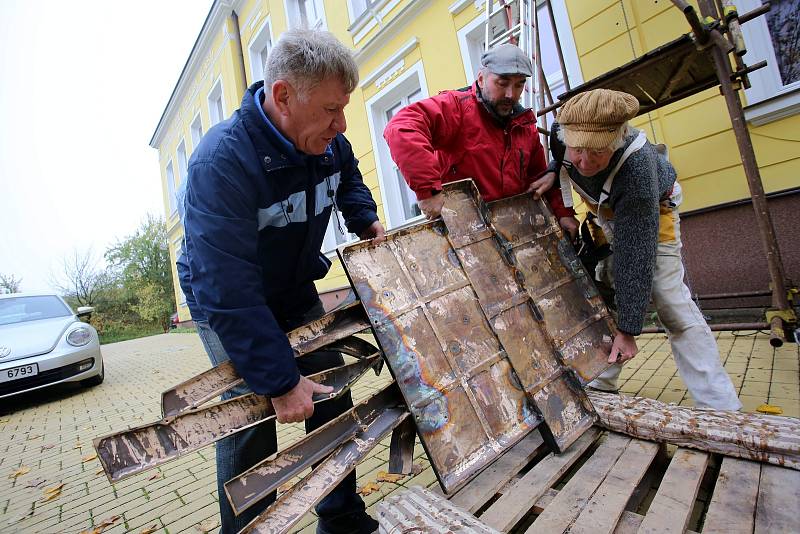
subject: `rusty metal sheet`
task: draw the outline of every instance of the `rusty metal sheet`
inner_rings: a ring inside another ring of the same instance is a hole
[[[377,349],[367,341],[351,336],[370,327],[369,323],[360,304],[356,302],[342,306],[318,319],[289,332],[287,336],[296,356],[301,356],[327,346],[332,350],[358,357],[372,356]],[[228,361],[204,372],[162,393],[162,417],[174,416],[197,407],[242,383],[231,362]]]
[[[555,218],[543,201],[536,201],[529,195],[520,195],[489,203],[487,207],[491,222],[519,273],[523,285],[541,313],[545,328],[552,338],[564,364],[573,370],[580,383],[585,384],[608,367],[607,356],[610,351],[614,327],[613,319],[569,242],[563,235]]]
[[[356,467],[382,439],[386,437],[410,415],[405,408],[391,407],[382,411],[371,424],[362,429],[351,439],[343,444],[309,474],[282,495],[266,510],[243,529],[240,534],[259,533],[286,533],[303,518],[308,511],[324,497]]]
[[[516,197],[507,208],[499,203],[484,205],[471,180],[445,185],[442,219],[393,232],[379,247],[361,242],[338,250],[346,271],[367,312],[375,334],[417,425],[418,432],[443,489],[449,493],[460,487],[543,420],[550,429],[543,434],[557,452],[568,445],[597,418],[572,372],[566,372],[560,349],[567,346],[572,350],[569,365],[581,365],[582,376],[588,376],[601,366],[596,360],[599,352],[588,352],[574,339],[599,324],[606,325],[607,311],[591,298],[581,276],[577,259],[562,252],[561,233],[551,213],[537,203],[526,204]],[[518,254],[515,248],[527,247],[526,254]]]
[[[530,404],[490,323],[491,314],[504,308],[507,296],[512,302],[515,295],[511,287],[515,283],[505,270],[496,281],[490,281],[490,274],[475,284],[448,240],[444,223],[437,221],[413,227],[390,234],[385,244],[374,246],[359,243],[339,251],[353,284],[367,310],[376,336],[415,420],[422,441],[445,491],[454,491],[539,423],[540,418]],[[498,296],[493,303],[487,299]]]
[[[155,423],[97,438],[93,442],[102,466],[110,481],[114,482],[164,463],[211,444],[234,433],[274,417],[271,401],[266,397],[251,393],[199,409],[186,411],[177,416],[165,418]],[[332,394],[315,394],[314,403],[322,402],[341,395],[368,370],[380,362],[380,355],[309,376],[309,379],[334,387]]]
[[[365,401],[302,438],[280,452],[276,457],[267,459],[254,466],[238,476],[226,482],[224,486],[225,492],[234,512],[238,515],[267,496],[285,482],[300,474],[307,468],[326,457],[336,448],[352,438],[360,431],[375,421],[384,410],[395,407],[402,408],[404,403],[394,382]]]

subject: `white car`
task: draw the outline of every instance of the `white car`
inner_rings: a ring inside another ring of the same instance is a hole
[[[95,310],[90,307],[79,308],[76,315],[61,297],[53,294],[0,294],[0,398],[6,397],[63,382],[79,382],[88,386],[100,384],[104,378],[104,370],[98,334],[92,326],[80,321],[79,317],[91,314]]]

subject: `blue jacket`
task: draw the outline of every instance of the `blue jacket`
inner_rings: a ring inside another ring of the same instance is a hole
[[[362,179],[350,143],[339,133],[323,155],[313,156],[299,152],[268,120],[259,103],[263,100],[263,81],[248,88],[239,110],[207,132],[191,157],[183,202],[185,243],[178,267],[182,287],[194,320],[208,320],[240,375],[255,393],[279,397],[297,385],[300,377],[285,331],[287,320],[301,315],[317,303],[318,297],[313,281],[325,277],[331,263],[320,251],[334,202],[343,213],[348,231],[359,235],[377,219],[376,205]]]

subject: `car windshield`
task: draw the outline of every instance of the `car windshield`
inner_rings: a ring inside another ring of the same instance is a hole
[[[4,299],[0,299],[0,325],[5,325],[52,318],[72,315],[72,311],[56,296],[28,296],[24,297],[15,297]]]

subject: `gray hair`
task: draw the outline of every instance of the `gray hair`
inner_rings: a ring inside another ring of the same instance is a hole
[[[626,120],[618,130],[614,140],[608,147],[611,151],[615,151],[626,146],[626,137],[630,130],[628,122]],[[562,127],[557,130],[557,137],[566,147],[567,145],[565,139],[564,128]]]
[[[267,89],[278,80],[288,81],[298,92],[301,99],[305,98],[310,90],[327,78],[333,77],[341,81],[347,93],[351,93],[356,88],[359,79],[358,68],[350,50],[343,45],[331,32],[298,28],[285,31],[269,53],[264,70],[265,75],[264,84]]]

